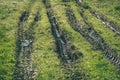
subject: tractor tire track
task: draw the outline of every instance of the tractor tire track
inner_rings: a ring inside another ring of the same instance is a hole
[[[39,11],[36,13],[33,21],[27,30],[25,30],[26,25],[27,27],[27,22],[30,12],[29,13],[30,9],[30,8],[28,9],[22,13],[21,17],[19,19],[17,34],[16,43],[16,62],[15,66],[16,68],[14,72],[13,80],[34,80],[34,76],[36,72],[36,71],[37,70],[33,69],[32,64],[32,57],[31,59],[32,51],[32,47],[34,46],[32,46],[34,39],[34,28],[36,24],[39,19]]]
[[[111,47],[107,44],[106,43],[102,37],[93,29],[91,24],[89,24],[86,20],[86,16],[85,18],[84,14],[81,13],[81,17],[82,16],[87,28],[86,28],[82,25],[80,25],[75,16],[72,9],[68,7],[66,11],[67,16],[70,24],[73,29],[78,32],[83,36],[84,36],[86,40],[89,40],[87,41],[91,44],[97,49],[101,50],[104,54],[109,60],[111,62],[115,65],[115,66],[120,67],[120,56],[118,55],[117,54],[115,50],[111,49]]]
[[[111,30],[117,34],[120,35],[120,26],[117,26],[119,25],[110,20],[105,16],[99,13],[94,10],[89,6],[85,4],[82,2],[80,2],[76,1],[76,3],[80,6],[78,7],[83,7],[84,9],[88,9],[93,16],[94,16],[104,24]]]
[[[49,1],[43,1],[43,2],[45,5],[47,10],[47,14],[50,22],[51,24],[51,28],[53,36],[56,42],[56,45],[58,56],[61,61],[62,65],[66,70],[66,74],[70,75],[71,76],[67,76],[66,79],[69,80],[78,80],[82,79],[82,75],[86,75],[84,74],[83,73],[79,71],[75,71],[75,66],[73,65],[77,59],[81,56],[82,56],[82,53],[81,52],[77,54],[73,53],[75,49],[75,46],[71,44],[71,41],[69,37],[68,36],[66,31],[61,29],[56,17],[55,14],[54,14]]]

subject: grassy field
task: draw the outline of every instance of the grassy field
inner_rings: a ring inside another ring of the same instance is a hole
[[[103,24],[103,23],[90,13],[88,9],[84,9],[76,4],[77,3],[73,0],[66,2],[62,0],[46,0],[51,3],[50,4],[50,9],[52,9],[54,14],[52,17],[57,19],[60,29],[67,32],[66,33],[69,38],[71,43],[75,48],[75,49],[72,55],[77,55],[82,54],[82,56],[79,56],[77,60],[69,63],[65,63],[60,60],[59,53],[57,50],[57,47],[56,40],[52,32],[52,25],[50,22],[50,18],[47,13],[49,9],[45,7],[45,5],[42,0],[1,0],[0,3],[0,80],[55,80],[119,80],[120,78],[120,43],[120,36],[116,34]],[[89,42],[86,37],[82,35],[73,29],[71,25],[67,15],[66,12],[68,8],[72,9],[77,21],[85,28],[90,27],[88,26],[87,26],[83,18],[80,14],[80,10],[84,10],[84,12],[82,12],[87,19],[87,22],[91,24],[94,29],[105,41],[110,47],[116,51],[116,55],[118,55],[118,61],[119,61],[117,66],[111,63],[111,61],[106,58],[102,51],[96,49],[96,47],[89,43]],[[104,15],[109,19],[116,23],[119,27],[120,25],[120,21],[119,23],[120,17],[120,7],[119,5],[120,1],[118,0],[111,0],[107,1],[103,0],[84,0],[84,3],[88,5],[93,9],[98,12]],[[32,39],[28,36],[32,36],[33,41],[31,45],[31,46],[28,45],[27,49],[26,49],[22,51],[22,42],[18,45],[19,41],[25,41],[28,37],[28,39]],[[14,76],[19,76],[19,78],[14,78]],[[28,14],[23,14],[24,12],[28,12]],[[18,37],[23,36],[22,39]],[[67,56],[70,54],[66,52]],[[25,20],[23,20],[27,17],[29,17]],[[19,31],[19,28],[21,28],[21,31]],[[24,34],[24,31],[26,31],[26,34]],[[22,34],[16,34],[20,32]],[[18,56],[17,53],[21,53]],[[17,70],[18,70],[17,74],[15,74]],[[17,50],[19,51],[21,52],[17,52]],[[60,38],[62,38],[61,35]],[[27,52],[28,50],[29,54]],[[29,47],[31,48],[30,50]],[[75,56],[70,56],[73,57]]]

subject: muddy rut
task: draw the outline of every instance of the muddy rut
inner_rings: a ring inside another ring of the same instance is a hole
[[[118,67],[120,67],[120,57],[119,56],[114,49],[111,49],[111,48],[99,34],[95,31],[90,23],[86,21],[86,16],[85,18],[84,14],[81,13],[81,17],[82,16],[84,21],[86,25],[86,27],[84,27],[84,26],[79,23],[81,22],[78,22],[74,14],[72,9],[68,7],[66,11],[67,16],[70,24],[74,30],[78,32],[83,36],[84,36],[87,41],[93,45],[96,49],[101,50],[104,54],[109,60],[111,62]]]
[[[55,14],[54,14],[49,1],[47,2],[48,1],[43,1],[45,5],[47,10],[47,14],[50,22],[51,24],[51,30],[54,38],[56,42],[56,46],[58,55],[59,60],[60,58],[61,63],[65,70],[65,74],[66,74],[68,75],[64,78],[67,80],[79,80],[85,78],[84,76],[85,76],[84,72],[83,74],[82,71],[76,71],[75,68],[77,68],[73,65],[77,63],[76,62],[80,57],[80,56],[84,55],[80,52],[79,53],[75,53],[76,47],[73,45],[72,44],[70,39],[67,33],[68,32],[60,28],[60,25],[58,20],[57,19]]]
[[[38,12],[35,14],[34,19],[33,21],[27,29],[27,21],[30,14],[30,8],[28,9],[22,13],[20,18],[19,19],[18,27],[17,31],[16,46],[16,62],[15,66],[16,68],[14,72],[14,75],[13,80],[34,80],[34,76],[36,72],[36,71],[37,70],[33,69],[32,62],[32,57],[31,59],[32,51],[32,47],[33,47],[32,45],[34,41],[34,28],[36,24],[39,19],[39,9]]]

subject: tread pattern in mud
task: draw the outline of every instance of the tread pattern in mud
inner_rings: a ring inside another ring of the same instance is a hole
[[[87,39],[85,40],[89,40],[87,41],[92,44],[92,45],[96,47],[96,49],[97,49],[101,50],[104,54],[110,61],[111,62],[117,66],[119,67],[120,65],[120,59],[119,55],[117,55],[116,51],[112,49],[111,48],[107,43],[106,45],[106,43],[102,37],[92,28],[92,25],[87,22],[85,17],[81,12],[81,16],[82,16],[84,21],[86,24],[87,28],[86,28],[82,25],[80,25],[80,22],[78,22],[74,14],[72,9],[68,8],[67,7],[66,13],[68,17],[68,19],[70,23],[70,24],[74,30],[78,32],[83,36]]]

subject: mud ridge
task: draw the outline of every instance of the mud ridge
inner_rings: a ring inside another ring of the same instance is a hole
[[[80,2],[76,1],[79,6],[79,7],[83,7],[84,9],[88,9],[93,16],[94,16],[104,24],[111,30],[117,34],[120,35],[120,26],[117,26],[119,25],[115,23],[107,18],[106,16],[99,13],[94,10],[89,6],[88,5],[83,3],[84,2]]]
[[[32,60],[31,56],[32,52],[32,47],[33,47],[32,45],[34,41],[34,29],[35,25],[39,19],[39,11],[37,12],[34,18],[34,20],[26,31],[25,27],[27,26],[27,20],[29,16],[29,12],[30,14],[29,10],[31,9],[27,10],[22,13],[20,18],[19,19],[17,34],[16,43],[16,62],[15,66],[16,68],[14,72],[13,80],[34,80],[34,75],[36,74],[37,70],[33,69],[32,64]]]
[[[119,55],[117,55],[116,51],[112,49],[111,48],[107,43],[106,45],[106,43],[102,37],[93,29],[91,24],[86,21],[86,17],[81,13],[81,17],[82,16],[84,21],[86,24],[87,28],[86,28],[82,25],[80,25],[80,22],[78,22],[74,14],[72,9],[71,8],[67,8],[66,13],[70,24],[74,30],[78,32],[83,36],[84,36],[87,41],[93,45],[96,49],[101,50],[104,54],[109,60],[111,62],[115,65],[115,66],[120,67],[120,59]]]
[[[50,2],[44,2],[45,5],[47,9],[47,13],[49,20],[51,24],[51,28],[53,36],[56,42],[56,46],[59,59],[60,59],[62,64],[66,70],[66,74],[67,74],[71,75],[65,78],[68,80],[78,80],[82,79],[81,76],[82,72],[78,71],[75,71],[74,69],[75,65],[74,67],[74,63],[80,56],[84,55],[80,52],[78,53],[74,53],[75,47],[75,46],[71,44],[71,41],[69,37],[68,36],[66,31],[61,29],[60,26],[60,25],[54,13],[53,12],[52,8],[51,7]]]

